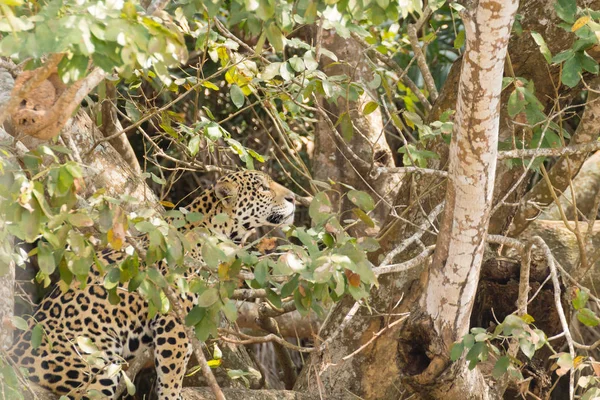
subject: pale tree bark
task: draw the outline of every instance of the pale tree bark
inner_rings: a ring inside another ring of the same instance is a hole
[[[450,161],[445,210],[440,229],[444,234],[438,236],[434,256],[423,283],[426,289],[421,299],[420,330],[429,325],[433,329],[427,333],[431,339],[428,350],[430,361],[426,369],[414,378],[414,388],[420,390],[422,385],[429,385],[439,380],[440,375],[446,371],[449,364],[449,350],[454,342],[468,332],[470,316],[477,288],[492,204],[496,166],[503,68],[512,25],[518,5],[518,0],[508,1],[488,0],[479,2],[476,10],[463,18],[466,34],[466,50],[463,62],[459,87],[455,127],[450,146]],[[464,362],[461,377],[450,385],[439,385],[428,393],[436,398],[474,393],[472,385],[476,382],[479,389],[486,389],[478,370],[468,371]],[[489,394],[482,390],[479,398],[491,398]],[[456,377],[456,368],[451,368],[451,375]]]

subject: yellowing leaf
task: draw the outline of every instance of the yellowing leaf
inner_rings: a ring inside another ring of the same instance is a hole
[[[120,250],[121,249],[123,245],[123,241],[119,234],[114,232],[116,231],[115,230],[111,228],[107,233],[107,239],[110,244],[111,244],[112,248],[116,250]]]
[[[530,324],[534,322],[535,321],[533,317],[532,316],[528,314],[524,314],[521,318],[525,323]]]
[[[211,360],[207,361],[207,365],[208,364],[210,368],[216,368],[220,366],[222,362],[219,358],[219,360],[212,359],[214,360]]]
[[[218,91],[219,89],[216,85],[209,81],[204,81],[202,84],[202,86],[213,90]]]
[[[160,204],[164,206],[164,207],[173,208],[175,207],[175,204],[171,203],[173,202],[165,201],[160,201]]]
[[[366,115],[367,115],[373,112],[377,109],[379,105],[375,102],[371,101],[372,102],[367,103],[363,109],[363,114]]]
[[[574,32],[580,29],[587,24],[590,20],[591,19],[590,16],[583,16],[578,19],[575,22],[572,26],[571,28],[571,32]]]

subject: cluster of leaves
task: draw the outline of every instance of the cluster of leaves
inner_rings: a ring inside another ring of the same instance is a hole
[[[56,146],[42,146],[24,156],[26,167],[22,169],[8,158],[3,158],[0,179],[0,193],[7,194],[0,199],[0,212],[8,233],[23,243],[36,243],[36,247],[27,254],[20,250],[15,253],[11,250],[2,256],[22,267],[29,257],[36,255],[40,271],[37,278],[46,285],[50,283],[50,277],[57,270],[60,275],[60,288],[65,291],[76,279],[83,288],[92,266],[100,271],[111,302],[115,304],[119,302],[117,287],[126,287],[131,292],[136,291],[149,300],[149,317],[169,311],[170,306],[162,290],[169,284],[176,284],[183,293],[192,293],[198,296],[198,304],[187,316],[186,323],[195,327],[199,339],[205,340],[211,335],[216,337],[221,313],[234,322],[238,313],[230,297],[239,284],[238,274],[243,268],[253,270],[255,279],[246,283],[251,287],[267,289],[269,301],[279,307],[283,299],[292,296],[299,312],[322,311],[321,304],[349,293],[358,299],[366,297],[370,286],[376,282],[365,252],[376,250],[378,244],[373,240],[358,240],[348,235],[338,220],[325,193],[316,196],[309,211],[316,225],[312,229],[295,228],[288,231],[288,237],[299,241],[300,245],[289,243],[277,247],[272,255],[237,246],[227,238],[202,228],[179,232],[179,228],[188,225],[197,226],[205,218],[202,214],[181,208],[167,212],[168,222],[156,215],[155,211],[141,207],[134,212],[124,212],[123,201],[133,205],[136,200],[125,197],[120,200],[109,197],[102,189],[88,199],[88,207],[76,209],[81,187],[81,167],[73,162],[60,163],[55,152],[69,153],[66,149]],[[347,193],[350,200],[357,205],[356,215],[371,224],[368,214],[374,207],[373,201],[366,193],[354,190]],[[108,264],[100,260],[96,249],[110,248],[122,254],[118,261]],[[125,232],[131,228],[144,235],[140,240],[140,247],[128,245]],[[213,222],[222,223],[229,217],[225,214],[218,214]],[[26,328],[24,321],[17,320],[17,327]],[[38,346],[42,335],[33,335]],[[42,165],[43,157],[53,161]],[[145,246],[144,254],[138,253]]]
[[[513,340],[518,342],[521,352],[529,359],[533,358],[534,353],[548,343],[544,332],[529,326],[535,321],[530,315],[518,316],[512,314],[507,316],[503,322],[496,326],[492,333],[482,328],[472,328],[470,333],[464,336],[461,341],[455,343],[451,350],[450,359],[454,361],[458,360],[466,350],[466,358],[469,362],[468,369],[473,369],[481,362],[488,361],[490,354],[496,359],[492,372],[492,376],[497,379],[507,373],[515,380],[523,380],[520,367],[524,364],[516,358],[506,354],[497,344],[505,340]]]
[[[574,87],[580,82],[581,74],[585,71],[597,75],[599,71],[599,67],[598,62],[588,55],[586,51],[600,43],[600,12],[596,10],[587,9],[578,9],[577,5],[575,0],[557,0],[554,6],[557,14],[563,22],[559,25],[568,32],[574,32],[577,37],[571,48],[558,54],[553,57],[550,51],[539,34],[533,36],[540,48],[546,60],[550,64],[558,64],[563,63],[561,79],[562,83],[570,87]]]
[[[313,228],[291,228],[286,232],[290,241],[276,247],[274,241],[264,240],[256,250],[248,248],[241,249],[226,238],[215,235],[205,235],[201,250],[202,258],[206,267],[196,278],[176,281],[182,291],[199,294],[198,305],[193,308],[186,318],[186,324],[195,327],[197,336],[200,340],[205,340],[210,336],[217,337],[220,312],[233,322],[237,317],[236,305],[230,298],[239,284],[238,276],[242,268],[253,270],[254,279],[244,281],[249,288],[266,289],[267,299],[279,309],[286,299],[292,299],[297,310],[304,315],[312,311],[322,314],[324,304],[339,300],[347,292],[357,299],[365,299],[372,284],[376,284],[376,279],[371,270],[372,266],[366,256],[366,252],[376,250],[378,244],[372,240],[358,240],[348,235],[339,222],[324,191],[315,197],[309,211],[315,224]],[[350,200],[357,204],[358,210],[364,215],[373,208],[373,200],[365,192],[355,191],[349,194]]]
[[[173,21],[143,15],[139,4],[120,0],[91,2],[82,1],[54,0],[40,8],[34,3],[17,0],[9,2],[12,8],[5,5],[1,8],[3,17],[0,21],[0,32],[6,33],[0,43],[0,55],[23,60],[29,58],[39,61],[43,55],[54,53],[66,53],[67,57],[62,60],[59,66],[59,74],[65,82],[75,81],[85,76],[90,60],[97,66],[111,74],[115,68],[121,76],[129,76],[138,68],[153,68],[166,85],[172,81],[167,69],[187,60],[188,54],[182,32]]]
[[[507,346],[499,346],[505,343],[518,342],[521,353],[528,359],[532,359],[535,353],[543,347],[550,345],[544,332],[532,326],[534,319],[529,315],[518,316],[510,314],[491,332],[479,327],[474,328],[452,347],[450,357],[452,361],[456,361],[466,353],[466,359],[469,363],[468,367],[473,370],[479,363],[488,361],[490,354],[495,360],[492,375],[496,380],[508,373],[510,378],[518,382],[524,380],[520,369],[525,365],[518,358],[510,355],[506,350]],[[590,357],[582,356],[572,357],[570,353],[552,351],[551,359],[556,360],[551,369],[559,376],[565,375],[571,371],[580,373],[578,384],[584,391],[581,399],[595,399],[600,393],[600,364]],[[571,303],[576,312],[577,319],[586,326],[595,327],[600,324],[600,320],[592,310],[585,307],[590,297],[589,292],[576,288],[573,293]]]

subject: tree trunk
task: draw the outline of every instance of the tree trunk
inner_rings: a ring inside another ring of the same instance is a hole
[[[398,333],[407,330],[407,326],[388,329],[360,353],[345,362],[341,359],[373,338],[373,334],[387,327],[395,317],[370,317],[365,309],[359,309],[351,320],[343,325],[339,340],[335,340],[325,354],[312,357],[296,387],[314,393],[324,388],[336,398],[345,398],[340,393],[351,393],[369,399],[399,398],[399,376],[418,376],[406,381],[416,390],[423,390],[432,398],[447,397],[450,392],[454,398],[487,398],[487,386],[478,371],[468,371],[463,363],[452,364],[448,369],[448,346],[468,328],[470,312],[474,299],[483,252],[483,242],[487,228],[494,184],[502,71],[512,20],[516,11],[516,1],[505,4],[495,1],[482,1],[469,19],[467,50],[463,61],[457,121],[451,151],[452,164],[450,172],[451,180],[446,200],[449,204],[444,226],[449,234],[439,241],[436,259],[429,276],[423,283],[426,293],[434,293],[437,302],[423,301],[410,329],[413,335],[409,338],[402,334],[398,359],[389,352],[398,348]],[[368,303],[380,312],[396,314],[410,309],[420,296],[420,290],[411,290],[410,283],[418,274],[418,269],[400,275],[380,278],[380,287]],[[353,303],[346,300],[337,305],[323,327],[320,336],[326,338],[335,333]],[[385,245],[404,243],[416,230],[391,224],[383,235]],[[456,286],[442,286],[443,277],[439,271],[446,260],[447,271],[456,273],[450,277]],[[471,252],[468,259],[458,252],[449,252],[449,247],[456,245]],[[413,224],[427,217],[420,211],[407,217]],[[446,315],[431,317],[442,304],[448,309]],[[416,320],[419,316],[430,321],[426,326]],[[425,210],[433,210],[435,206],[425,200]],[[445,293],[453,307],[439,299]],[[404,302],[399,308],[392,308],[404,296]],[[479,199],[477,207],[472,207],[475,199]],[[444,372],[444,379],[435,380]]]
[[[469,322],[478,284],[492,204],[496,167],[503,68],[512,25],[519,1],[481,0],[476,10],[463,18],[466,32],[466,51],[463,60],[458,96],[455,127],[450,146],[450,160],[445,209],[440,229],[445,234],[438,236],[433,260],[422,280],[424,290],[419,306],[411,317],[410,327],[402,332],[401,356],[406,365],[419,361],[424,363],[424,369],[408,380],[413,388],[434,398],[458,398],[478,395],[482,398],[493,398],[487,391],[479,370],[468,371],[465,361],[448,369],[451,344],[468,332]],[[425,354],[415,354],[415,348],[421,348]]]

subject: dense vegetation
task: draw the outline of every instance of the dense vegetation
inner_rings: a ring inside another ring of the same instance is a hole
[[[236,326],[241,300],[261,301],[259,331],[285,337],[265,320],[283,315],[318,316],[324,329],[297,336],[299,347],[273,338],[283,373],[268,384],[309,393],[337,393],[341,386],[363,398],[401,398],[415,392],[441,399],[445,390],[436,379],[458,373],[461,365],[484,376],[498,396],[483,397],[484,385],[472,385],[475,398],[499,398],[520,392],[526,399],[579,394],[583,400],[600,396],[594,329],[600,324],[594,288],[597,253],[594,246],[598,193],[578,196],[574,179],[590,153],[599,149],[600,117],[597,102],[600,50],[600,3],[524,1],[504,38],[509,47],[503,75],[496,76],[501,92],[494,133],[489,131],[493,162],[490,197],[471,200],[489,206],[473,236],[482,238],[472,255],[477,271],[446,280],[447,290],[465,294],[466,322],[443,330],[425,303],[436,274],[451,274],[444,239],[455,237],[443,209],[455,191],[447,181],[460,182],[457,164],[471,162],[460,150],[459,125],[481,110],[460,111],[460,64],[487,31],[478,26],[492,1],[471,2],[362,0],[100,1],[47,1],[0,0],[0,133],[0,273],[17,300],[15,316],[5,314],[3,344],[11,341],[13,330],[31,330],[33,346],[45,340],[44,326],[29,318],[37,302],[55,283],[63,290],[85,284],[91,265],[100,269],[113,302],[118,302],[117,287],[139,292],[148,300],[151,314],[174,312],[168,288],[199,295],[199,303],[184,319],[207,350],[210,367],[227,375],[226,387],[241,382],[254,388],[257,365],[228,364],[224,343],[262,343]],[[184,207],[217,177],[240,168],[263,170],[298,194],[299,205],[295,226],[257,234],[241,246],[218,234],[182,233],[177,229],[204,217]],[[559,204],[559,218],[574,238],[566,249],[578,261],[566,266],[551,241],[529,225],[551,203]],[[0,354],[0,384],[4,398],[20,398],[27,376]],[[102,266],[96,253],[108,248],[127,249],[129,257],[121,263]],[[88,363],[105,363],[89,337],[77,342]],[[313,352],[297,382],[289,351]],[[170,272],[163,276],[153,264],[165,258]],[[203,259],[192,259],[187,252],[199,243]],[[496,305],[488,299],[503,292],[511,295]],[[188,268],[200,271],[193,280],[181,278]],[[148,235],[148,247],[140,246],[135,234]],[[126,377],[123,364],[105,366]],[[316,364],[320,370],[318,384],[310,381]],[[570,191],[572,200],[560,202],[561,193]],[[126,378],[129,393],[136,387]]]

